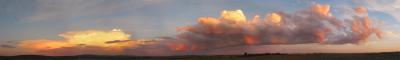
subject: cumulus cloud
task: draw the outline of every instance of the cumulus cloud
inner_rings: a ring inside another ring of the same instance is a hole
[[[94,30],[80,31],[76,31],[68,32],[58,35],[65,38],[64,40],[50,40],[46,39],[34,40],[26,40],[19,42],[18,46],[34,53],[38,53],[46,55],[67,55],[88,54],[113,54],[111,55],[117,54],[121,54],[121,53],[124,49],[125,48],[130,47],[128,48],[133,48],[142,44],[144,43],[136,40],[132,41],[120,42],[116,43],[116,41],[125,40],[130,40],[130,35],[125,33],[118,29],[114,29],[111,31],[100,31]]]
[[[344,44],[348,43],[357,44],[361,44],[367,41],[367,39],[371,34],[376,34],[379,38],[381,33],[379,29],[374,26],[375,23],[365,15],[359,15],[367,13],[361,11],[367,11],[362,7],[356,8],[351,12],[360,12],[349,19],[341,20],[331,15],[330,10],[330,6],[323,4],[314,4],[306,9],[293,13],[277,12],[269,13],[263,21],[257,16],[254,17],[253,20],[242,20],[246,18],[240,10],[227,11],[223,11],[220,18],[216,18],[208,17],[198,19],[198,24],[191,26],[186,26],[177,29],[183,31],[177,38],[183,39],[189,41],[191,46],[197,49],[211,49],[229,47],[235,46],[254,45],[263,45],[286,44],[304,44],[309,43],[332,44]]]

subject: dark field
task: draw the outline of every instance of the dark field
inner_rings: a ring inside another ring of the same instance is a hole
[[[224,55],[204,56],[163,56],[155,57],[135,56],[108,56],[92,55],[88,55],[68,56],[46,56],[30,55],[10,56],[2,56],[1,55],[0,60],[400,60],[400,52],[390,52],[386,53],[357,53],[353,54],[347,53],[333,53],[313,54],[259,54],[239,55]]]

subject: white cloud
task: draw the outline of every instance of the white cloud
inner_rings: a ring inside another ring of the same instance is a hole
[[[400,0],[367,0],[365,3],[365,4],[369,11],[370,10],[375,11],[386,12],[386,13],[391,15],[396,18],[397,21],[400,22],[400,13],[399,15],[400,11]]]

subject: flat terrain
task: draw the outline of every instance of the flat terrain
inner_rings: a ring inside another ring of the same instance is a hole
[[[385,53],[353,53],[355,54],[347,53],[332,53],[312,54],[259,54],[239,55],[224,55],[204,56],[163,56],[155,57],[135,56],[108,56],[92,55],[88,55],[68,56],[46,56],[30,55],[10,56],[2,56],[1,55],[0,60],[400,60],[400,52],[389,52]]]

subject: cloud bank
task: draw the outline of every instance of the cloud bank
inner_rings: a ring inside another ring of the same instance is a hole
[[[186,26],[176,28],[180,32],[174,37],[162,37],[150,39],[130,39],[131,35],[126,33],[119,29],[114,29],[110,31],[86,30],[88,31],[72,31],[63,33],[59,35],[65,39],[59,40],[50,40],[46,39],[30,40],[26,40],[18,42],[18,48],[24,49],[24,51],[34,54],[58,56],[56,55],[74,55],[87,54],[110,55],[129,55],[152,56],[186,55],[219,54],[240,54],[244,52],[259,53],[342,53],[361,53],[374,52],[397,51],[394,47],[387,45],[388,41],[395,41],[393,37],[395,34],[388,37],[386,35],[391,32],[383,31],[379,29],[376,23],[368,17],[367,9],[363,7],[358,7],[351,11],[353,17],[348,19],[338,19],[330,13],[330,6],[325,4],[313,4],[313,5],[293,13],[280,12],[280,11],[269,13],[264,18],[260,18],[260,14],[248,19],[241,10],[223,10],[219,18],[209,17],[200,17],[197,24]],[[376,40],[369,41],[374,34]],[[391,38],[386,40],[382,38]],[[377,48],[375,49],[366,49],[368,48]],[[364,51],[357,51],[359,50],[366,50]]]

